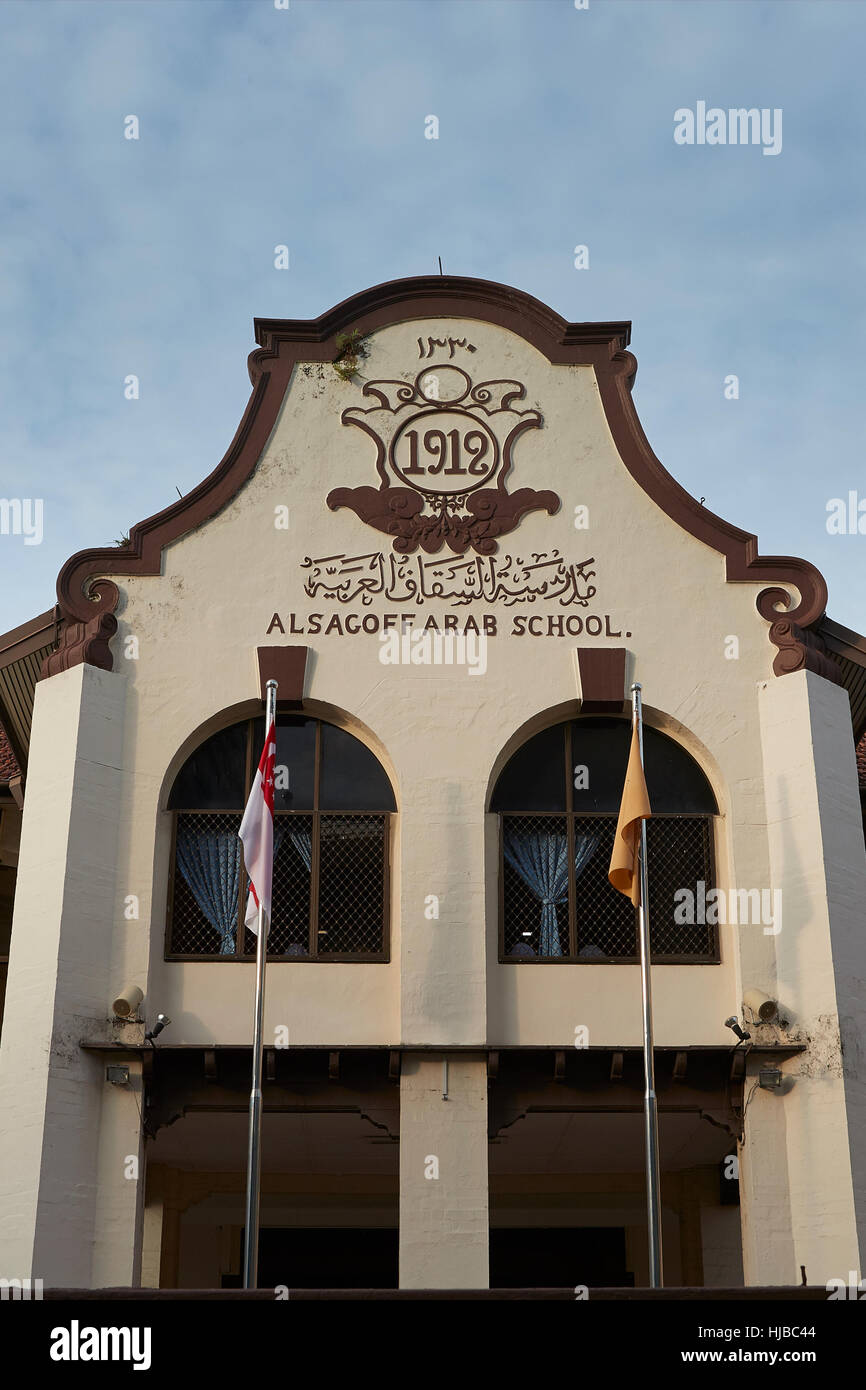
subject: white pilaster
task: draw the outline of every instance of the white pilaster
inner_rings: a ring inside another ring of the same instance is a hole
[[[400,1288],[488,1288],[488,1216],[487,1069],[485,1056],[407,1053],[403,1055],[401,1084],[400,1147]],[[442,1096],[446,1081],[443,1065],[447,1057],[447,1099]]]
[[[863,919],[866,908],[866,865],[847,692],[810,672],[801,672],[761,684],[759,699],[772,888],[782,891],[782,928],[775,937],[775,982],[743,978],[744,988],[755,987],[779,998],[781,1016],[791,1020],[788,1031],[751,1027],[754,1041],[791,1038],[807,1044],[807,1052],[785,1064],[784,1094],[754,1093],[747,1112],[742,1191],[746,1283],[796,1283],[804,1265],[809,1283],[822,1283],[860,1268],[866,1221],[866,1102],[862,1063],[866,1016]]]
[[[20,854],[0,1069],[0,1243],[7,1275],[41,1277],[46,1285],[88,1287],[96,1281],[132,1283],[139,1185],[112,1166],[139,1142],[139,1120],[131,1121],[132,1096],[119,1097],[105,1080],[104,1057],[80,1049],[82,1036],[106,1036],[110,1011],[112,933],[118,914],[117,839],[121,808],[124,678],[83,664],[37,684]]]

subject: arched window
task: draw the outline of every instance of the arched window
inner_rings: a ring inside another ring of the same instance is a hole
[[[389,823],[396,806],[389,778],[373,753],[352,734],[314,718],[278,714],[274,841],[273,919],[269,940],[270,959],[382,961],[387,959]],[[248,887],[238,830],[265,734],[261,718],[240,722],[212,736],[189,757],[174,782],[168,805],[175,819],[165,955],[171,959],[253,959],[256,938],[242,927]]]
[[[607,876],[628,757],[631,729],[630,720],[607,717],[589,717],[547,728],[517,750],[498,777],[490,808],[499,814],[501,835],[500,960],[512,962],[633,962],[639,959],[636,912],[629,900],[610,886]],[[715,798],[703,771],[679,744],[656,730],[644,726],[645,771],[653,817],[647,824],[649,898],[652,957],[660,963],[718,962],[718,944],[712,909],[705,909],[705,896],[713,886],[713,816],[718,813]]]

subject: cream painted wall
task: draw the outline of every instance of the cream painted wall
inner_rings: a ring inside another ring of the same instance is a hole
[[[175,1042],[243,1041],[248,1033],[253,966],[165,963],[161,956],[168,855],[167,770],[181,745],[220,710],[257,700],[256,646],[306,641],[313,651],[307,694],[315,704],[346,712],[386,754],[397,787],[401,846],[393,861],[392,959],[390,965],[278,965],[270,972],[267,1028],[288,1022],[295,1043],[569,1043],[577,1023],[589,1026],[593,1044],[639,1042],[640,1016],[636,967],[525,969],[496,962],[496,855],[483,818],[497,756],[520,728],[557,706],[575,709],[574,638],[511,636],[514,614],[563,611],[541,600],[530,608],[478,601],[465,611],[495,615],[500,633],[488,642],[486,674],[474,676],[455,666],[383,666],[377,636],[266,634],[274,611],[304,627],[309,612],[330,613],[340,605],[303,594],[303,558],[388,551],[388,539],[345,509],[332,514],[323,500],[333,486],[376,484],[373,441],[339,421],[343,409],[365,403],[358,385],[341,382],[328,364],[297,367],[275,428],[253,478],[218,517],[166,549],[161,577],[123,579],[116,666],[131,686],[124,758],[130,775],[119,870],[125,890],[139,894],[151,931],[147,1008],[171,1014]],[[588,611],[609,616],[644,688],[648,720],[682,738],[710,774],[723,811],[717,827],[721,882],[767,883],[767,854],[764,834],[755,684],[769,671],[771,649],[754,603],[759,584],[725,584],[722,556],[683,532],[637,486],[615,453],[591,367],[550,366],[537,351],[508,331],[475,322],[426,320],[380,330],[373,336],[363,378],[410,378],[418,369],[418,336],[467,336],[478,349],[465,365],[475,380],[517,377],[545,423],[517,441],[511,487],[555,487],[563,501],[558,515],[532,514],[499,543],[502,554],[560,551],[569,560],[595,559],[597,595]],[[657,968],[658,1043],[721,1043],[730,1040],[722,1021],[739,1003],[733,935],[723,932],[721,966]],[[412,611],[378,595],[361,611],[371,614]],[[422,616],[465,612],[436,599],[414,610]],[[423,905],[431,893],[440,899],[439,921],[426,920]],[[140,933],[129,945],[129,967],[141,972]],[[290,530],[274,529],[275,507],[290,507]],[[590,530],[574,529],[577,505],[589,507]],[[739,660],[725,659],[725,641],[739,638]],[[138,638],[138,660],[123,658],[128,636]]]

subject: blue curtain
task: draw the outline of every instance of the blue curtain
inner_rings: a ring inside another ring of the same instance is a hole
[[[221,830],[199,828],[179,820],[177,829],[176,854],[177,865],[199,908],[220,937],[220,954],[234,954],[238,907],[238,894],[241,858],[241,844],[235,826]]]
[[[584,834],[576,833],[574,838],[575,848],[575,876],[577,880],[595,852],[600,839],[600,834]]]
[[[557,907],[568,900],[567,834],[560,831],[545,831],[533,832],[506,830],[503,843],[504,857],[541,904],[539,956],[555,957],[563,955],[559,934]],[[579,877],[598,845],[600,835],[576,834],[575,839],[574,877]]]
[[[277,848],[284,838],[289,842],[299,855],[308,873],[311,873],[312,857],[312,829],[300,824],[291,817],[275,817],[275,840],[274,857],[276,862]],[[308,947],[298,942],[292,942],[285,947],[284,954],[290,956],[308,956]]]
[[[312,856],[312,834],[311,829],[300,827],[288,829],[287,834],[290,842],[301,858],[308,872],[311,872]]]

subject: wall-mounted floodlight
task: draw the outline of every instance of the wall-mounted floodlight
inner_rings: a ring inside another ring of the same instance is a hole
[[[145,1033],[145,1041],[153,1041],[171,1021],[164,1013],[157,1014],[157,1020],[153,1028]]]
[[[777,1092],[781,1089],[782,1083],[782,1073],[780,1069],[775,1067],[768,1067],[760,1069],[758,1078],[760,1088],[763,1089]]]
[[[725,1019],[725,1026],[731,1029],[740,1041],[749,1040],[751,1035],[747,1032],[743,1031],[740,1026],[736,1015]]]

